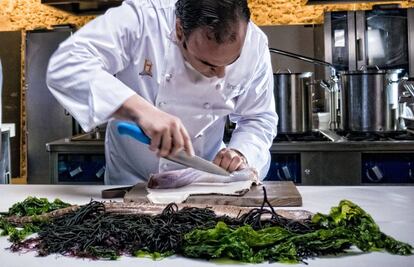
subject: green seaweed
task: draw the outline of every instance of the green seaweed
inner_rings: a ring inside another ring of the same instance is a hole
[[[318,225],[322,228],[329,229],[334,229],[338,227],[345,227],[349,232],[349,240],[360,249],[363,251],[373,251],[385,249],[387,251],[393,254],[404,255],[411,255],[413,249],[411,245],[400,242],[389,236],[381,232],[379,227],[375,222],[372,217],[361,208],[359,206],[348,200],[342,200],[337,207],[332,207],[328,216],[320,213],[315,214],[312,219],[312,222]]]
[[[3,230],[0,232],[0,236],[9,236],[9,240],[14,243],[18,242],[23,240],[28,236],[39,231],[40,229],[39,225],[37,224],[29,223],[25,224],[22,228],[18,227],[16,227],[8,222],[3,218],[0,218],[0,230]]]
[[[29,216],[38,215],[50,212],[59,209],[68,207],[71,205],[68,203],[66,203],[59,199],[55,199],[53,202],[49,202],[47,198],[27,197],[24,201],[14,204],[5,215],[10,216],[14,215],[17,216]]]
[[[307,233],[294,233],[280,227],[269,227],[255,231],[251,226],[247,225],[236,228],[232,228],[222,222],[218,222],[215,228],[195,230],[185,235],[184,242],[183,254],[189,257],[211,259],[224,257],[250,263],[259,263],[267,260],[288,263],[296,263],[310,257],[336,254],[344,252],[353,245],[364,251],[374,251],[385,250],[392,254],[409,255],[413,254],[413,246],[399,241],[382,233],[370,215],[351,201],[343,200],[337,207],[333,207],[328,215],[318,213],[313,216],[312,222],[319,226],[317,230]]]
[[[153,260],[161,260],[167,257],[174,255],[174,253],[173,251],[161,253],[159,252],[151,252],[144,250],[138,250],[132,254],[135,255],[133,256],[140,258],[149,258]]]
[[[347,200],[343,200],[327,214],[316,213],[311,220],[299,221],[283,218],[276,214],[269,203],[270,211],[262,207],[236,218],[217,216],[211,209],[185,208],[179,210],[175,204],[168,205],[161,214],[152,216],[143,214],[129,215],[105,213],[104,203],[94,201],[62,217],[48,220],[39,219],[38,215],[70,205],[59,200],[50,203],[45,199],[28,198],[24,201],[16,204],[5,214],[19,216],[32,216],[32,223],[23,224],[23,228],[18,228],[6,221],[4,217],[0,217],[0,229],[2,235],[8,235],[13,243],[12,252],[27,248],[31,244],[38,244],[34,247],[42,257],[54,253],[96,259],[116,260],[122,255],[130,255],[160,260],[174,254],[180,254],[188,257],[208,259],[227,259],[250,263],[270,262],[297,263],[307,259],[323,255],[336,255],[344,253],[353,246],[364,252],[383,251],[399,255],[413,255],[412,245],[398,241],[382,232],[371,216],[357,205]],[[24,240],[29,234],[38,233],[37,237]],[[261,218],[264,213],[268,218]]]
[[[9,240],[14,243],[24,240],[28,236],[39,231],[41,225],[47,221],[47,219],[43,219],[37,216],[39,215],[70,206],[70,204],[64,202],[59,199],[56,199],[52,202],[50,202],[45,198],[28,197],[21,202],[16,203],[6,212],[1,213],[0,220],[0,236],[9,236]],[[28,216],[32,216],[32,223],[27,223],[22,226],[24,227],[17,227],[4,218],[10,216],[15,216],[19,217]]]

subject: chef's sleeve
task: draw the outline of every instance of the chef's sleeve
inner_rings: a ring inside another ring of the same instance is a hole
[[[49,61],[46,81],[50,90],[63,107],[71,113],[85,131],[89,131],[98,125],[106,122],[113,113],[130,97],[136,93],[113,75],[125,68],[130,60],[130,46],[139,40],[142,31],[140,27],[141,10],[134,9],[130,4],[125,3],[119,7],[108,10],[106,14],[98,17],[83,27],[61,44]]]
[[[253,75],[247,84],[244,93],[238,96],[234,113],[230,114],[230,120],[236,123],[236,127],[233,133],[228,147],[239,151],[245,156],[248,162],[249,166],[255,167],[259,172],[259,176],[262,180],[266,175],[269,168],[270,160],[270,154],[269,150],[277,133],[277,129],[278,117],[275,111],[275,104],[273,90],[273,73],[271,63],[270,55],[267,44],[264,44],[257,53],[259,55],[259,59]]]

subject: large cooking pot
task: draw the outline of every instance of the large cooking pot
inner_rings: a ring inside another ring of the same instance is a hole
[[[367,132],[391,132],[397,130],[399,112],[398,111],[398,89],[399,77],[403,70],[398,69],[392,70],[367,70],[340,72],[341,86],[341,128],[346,131]]]
[[[312,130],[312,97],[313,75],[311,72],[298,73],[282,72],[274,73],[274,91],[276,107],[276,110],[279,116],[278,133],[305,133]]]

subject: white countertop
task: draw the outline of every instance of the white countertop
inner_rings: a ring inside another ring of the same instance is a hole
[[[397,239],[414,245],[414,186],[368,186],[342,187],[302,186],[298,188],[303,198],[303,206],[296,209],[305,209],[310,211],[327,213],[331,207],[337,205],[341,199],[348,199],[359,205],[373,216],[383,232],[392,236]],[[159,261],[129,257],[122,257],[116,261],[95,261],[69,258],[57,255],[53,255],[46,257],[35,257],[35,253],[20,254],[12,253],[5,249],[10,245],[5,237],[0,237],[0,267],[17,267],[26,266],[34,267],[57,266],[61,267],[86,266],[90,267],[97,266],[178,266],[182,267],[187,266],[224,266],[221,264],[200,260],[189,259],[177,256],[172,257]],[[101,200],[100,193],[102,189],[113,188],[108,186],[81,186],[47,185],[0,185],[0,211],[6,211],[13,203],[23,200],[28,196],[45,197],[52,199],[57,197],[64,201],[76,204],[85,204],[92,198],[96,200]],[[363,254],[356,250],[355,252],[339,257],[326,257],[307,260],[310,266],[332,266],[339,267],[344,266],[348,267],[387,266],[394,266],[403,267],[414,266],[414,256],[398,256],[380,252],[367,253]],[[303,264],[291,265],[272,263],[246,265],[252,266],[306,266]],[[227,266],[237,266],[233,264]]]

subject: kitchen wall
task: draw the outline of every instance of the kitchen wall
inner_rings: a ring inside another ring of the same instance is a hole
[[[17,30],[23,29],[26,30],[30,30],[41,27],[49,27],[52,25],[69,23],[81,26],[93,18],[92,16],[74,16],[59,10],[52,8],[40,3],[40,0],[0,0],[0,31]]]
[[[268,37],[269,47],[283,50],[299,54],[310,57],[315,57],[314,36],[315,27],[321,27],[324,25],[316,24],[313,25],[288,25],[266,26],[262,26],[260,27]],[[315,72],[315,66],[306,62],[272,53],[272,63],[273,71],[276,72],[280,71],[285,72],[288,70],[294,73],[297,72],[307,72],[305,71]],[[323,47],[323,39],[318,41]],[[323,57],[319,59],[323,59]]]
[[[319,24],[323,23],[323,14],[325,11],[350,10],[362,10],[371,9],[374,4],[379,4],[379,2],[363,4],[320,5],[305,5],[306,0],[249,0],[252,11],[252,19],[259,25],[269,25],[292,24]],[[414,1],[412,0],[407,1],[393,2],[401,4],[402,7],[414,7]]]
[[[323,15],[324,11],[345,10],[370,9],[373,4],[353,4],[305,6],[306,0],[251,0],[249,1],[252,12],[252,20],[257,24],[262,26],[277,25],[282,25],[319,24],[323,23]],[[21,31],[23,41],[25,38],[25,30],[31,30],[39,28],[51,28],[52,25],[63,24],[73,24],[79,27],[91,20],[94,16],[75,16],[41,4],[39,0],[0,0],[0,31]],[[22,183],[26,181],[26,130],[25,126],[26,122],[25,117],[26,112],[25,105],[21,105],[21,130],[20,141],[21,147],[20,174]],[[25,103],[25,92],[23,87],[15,89],[21,96],[21,103]],[[404,7],[414,7],[414,0],[398,2]],[[23,42],[21,47],[16,47],[16,50],[20,50],[22,55],[22,69],[24,69],[24,52],[25,50]],[[24,84],[24,70],[20,81]]]

